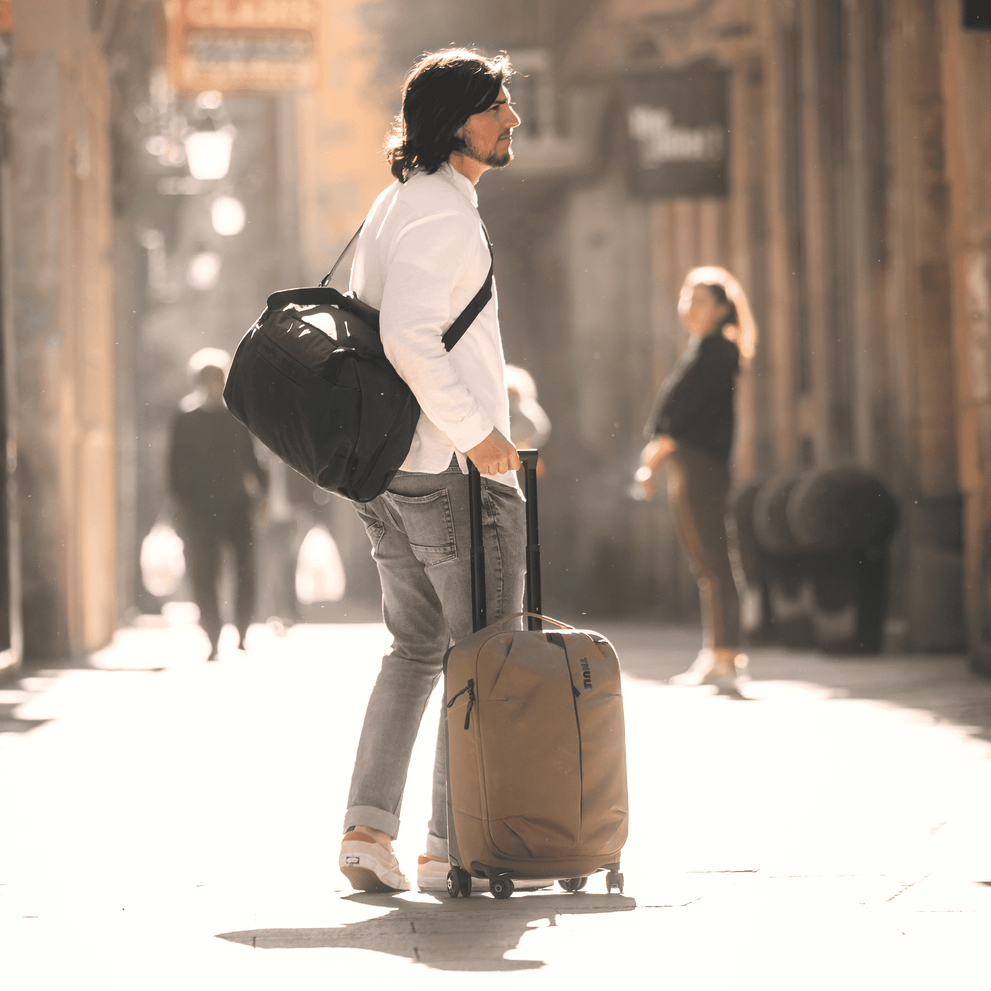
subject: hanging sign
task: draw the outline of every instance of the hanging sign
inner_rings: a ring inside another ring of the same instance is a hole
[[[316,78],[317,46],[322,0],[167,0],[168,60],[170,83],[177,92],[196,93],[208,90],[227,92],[262,92],[309,89]]]
[[[724,197],[728,195],[729,153],[729,72],[707,65],[680,70],[665,70],[627,81],[625,88],[625,116],[631,188],[636,195],[654,198],[683,198]]]

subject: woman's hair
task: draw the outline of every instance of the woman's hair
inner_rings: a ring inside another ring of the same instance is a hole
[[[455,152],[464,149],[465,143],[456,133],[472,115],[484,111],[495,102],[501,89],[514,74],[506,55],[491,58],[469,49],[450,49],[426,55],[414,66],[403,87],[402,109],[386,142],[386,156],[394,176],[404,183],[414,169],[419,169],[429,174],[435,172]]]
[[[728,306],[728,311],[724,317],[721,326],[724,336],[738,344],[743,364],[749,364],[756,350],[758,331],[745,293],[737,280],[726,270],[717,266],[704,266],[689,271],[682,288],[682,299],[690,298],[691,291],[698,286],[703,286],[710,292],[717,303]]]

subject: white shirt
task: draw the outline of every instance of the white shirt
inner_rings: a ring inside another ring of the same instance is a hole
[[[497,313],[497,297],[494,283],[492,297],[450,353],[443,346],[441,337],[483,285],[491,262],[477,207],[477,198],[471,181],[445,162],[434,175],[415,171],[405,183],[394,182],[375,200],[358,239],[349,283],[357,298],[380,310],[380,329],[385,354],[415,395],[422,410],[411,448],[400,470],[438,474],[448,467],[455,452],[464,473],[467,469],[464,453],[485,439],[494,428],[509,438],[509,409],[505,378],[505,361]],[[517,488],[516,473],[493,476],[504,484]]]

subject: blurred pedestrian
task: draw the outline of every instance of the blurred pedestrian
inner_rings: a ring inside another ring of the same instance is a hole
[[[255,572],[253,530],[255,507],[267,488],[267,474],[258,463],[250,434],[228,411],[223,399],[226,372],[231,357],[220,349],[206,348],[193,355],[188,366],[196,387],[182,402],[174,419],[168,465],[169,486],[175,500],[194,599],[200,611],[200,624],[210,640],[210,660],[217,659],[222,622],[218,597],[222,547],[229,546],[234,556],[236,583],[235,621],[241,650],[252,617],[255,595]]]
[[[731,476],[730,460],[735,428],[734,390],[741,364],[751,361],[756,344],[756,329],[745,294],[736,279],[722,268],[711,266],[691,270],[683,284],[677,308],[689,336],[687,346],[660,388],[644,431],[647,440],[636,477],[648,499],[653,495],[656,476],[661,464],[667,468],[669,503],[678,535],[698,584],[703,626],[703,647],[689,670],[670,679],[673,684],[698,685],[705,683],[733,686],[746,666],[748,658],[740,652],[741,634],[739,599],[729,551],[726,523]]]
[[[510,438],[517,449],[539,449],[545,444],[551,434],[551,423],[545,411],[538,401],[536,384],[529,372],[518,366],[507,364],[505,369],[510,415]],[[544,468],[543,459],[538,456],[537,467],[537,476],[542,477]]]

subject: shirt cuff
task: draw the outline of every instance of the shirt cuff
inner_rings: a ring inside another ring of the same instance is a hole
[[[496,426],[484,411],[478,409],[455,425],[447,424],[442,427],[458,451],[465,453],[483,441],[492,431]]]

